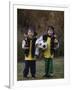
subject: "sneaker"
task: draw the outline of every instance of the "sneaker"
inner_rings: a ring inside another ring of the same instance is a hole
[[[43,74],[43,77],[47,77],[46,73],[44,76]]]
[[[55,74],[51,74],[47,75],[47,77],[53,77],[54,75]]]
[[[24,80],[28,80],[27,76],[26,78],[25,76]]]
[[[33,76],[32,75],[32,79],[35,79],[37,77]]]
[[[35,79],[35,77],[32,77],[32,79]]]
[[[52,77],[55,75],[52,73],[49,75]]]
[[[30,78],[26,76],[22,77],[26,80]]]

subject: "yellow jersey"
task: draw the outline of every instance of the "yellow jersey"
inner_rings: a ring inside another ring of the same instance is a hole
[[[29,61],[34,60],[35,60],[35,56],[34,59],[31,54],[32,46],[32,40],[30,40],[30,43],[29,54],[28,56],[25,56],[25,60],[31,60]]]
[[[48,48],[44,51],[43,56],[44,54],[44,58],[53,58],[53,54],[52,56],[50,51],[51,49],[51,39],[52,38],[48,37],[46,42],[48,46],[47,45]]]

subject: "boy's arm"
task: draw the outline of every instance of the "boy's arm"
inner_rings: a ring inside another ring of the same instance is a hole
[[[54,50],[55,48],[55,50],[59,48],[59,42],[56,35],[55,36],[54,42],[55,44]]]
[[[25,40],[23,40],[22,43],[22,49],[26,48],[25,47]]]
[[[55,41],[55,47],[54,48],[55,50],[59,48],[59,43],[57,39],[55,39],[54,43]]]
[[[24,46],[26,45],[26,41],[24,39],[22,42],[22,49],[28,49],[29,47]]]

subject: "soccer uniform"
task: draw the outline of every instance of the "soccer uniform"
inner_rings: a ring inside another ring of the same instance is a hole
[[[48,46],[48,48],[44,51],[43,55],[44,53],[45,65],[45,75],[48,76],[53,74],[53,63],[54,51],[54,42],[55,38],[53,41],[51,37],[47,36],[47,38],[46,42]],[[53,45],[52,46],[52,44],[53,44]]]
[[[51,38],[49,36],[47,39],[47,43],[48,47],[44,52],[45,64],[45,74],[48,75],[52,73],[53,73],[53,54],[52,56],[50,51],[51,49],[50,45],[51,47],[50,43],[51,45],[50,41],[51,43]]]
[[[28,77],[27,76],[29,72],[29,68],[32,76],[33,77],[35,77],[36,70],[36,66],[35,55],[35,43],[36,39],[27,39],[26,44],[27,42],[27,46],[30,48],[26,49],[25,50],[25,67],[23,73],[24,77]]]

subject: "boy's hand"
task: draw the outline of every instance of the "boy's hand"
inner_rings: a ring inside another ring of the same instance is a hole
[[[54,48],[55,50],[59,48],[59,43],[57,39],[54,40],[55,46]]]
[[[56,39],[55,38],[54,43],[58,43],[58,40]]]

